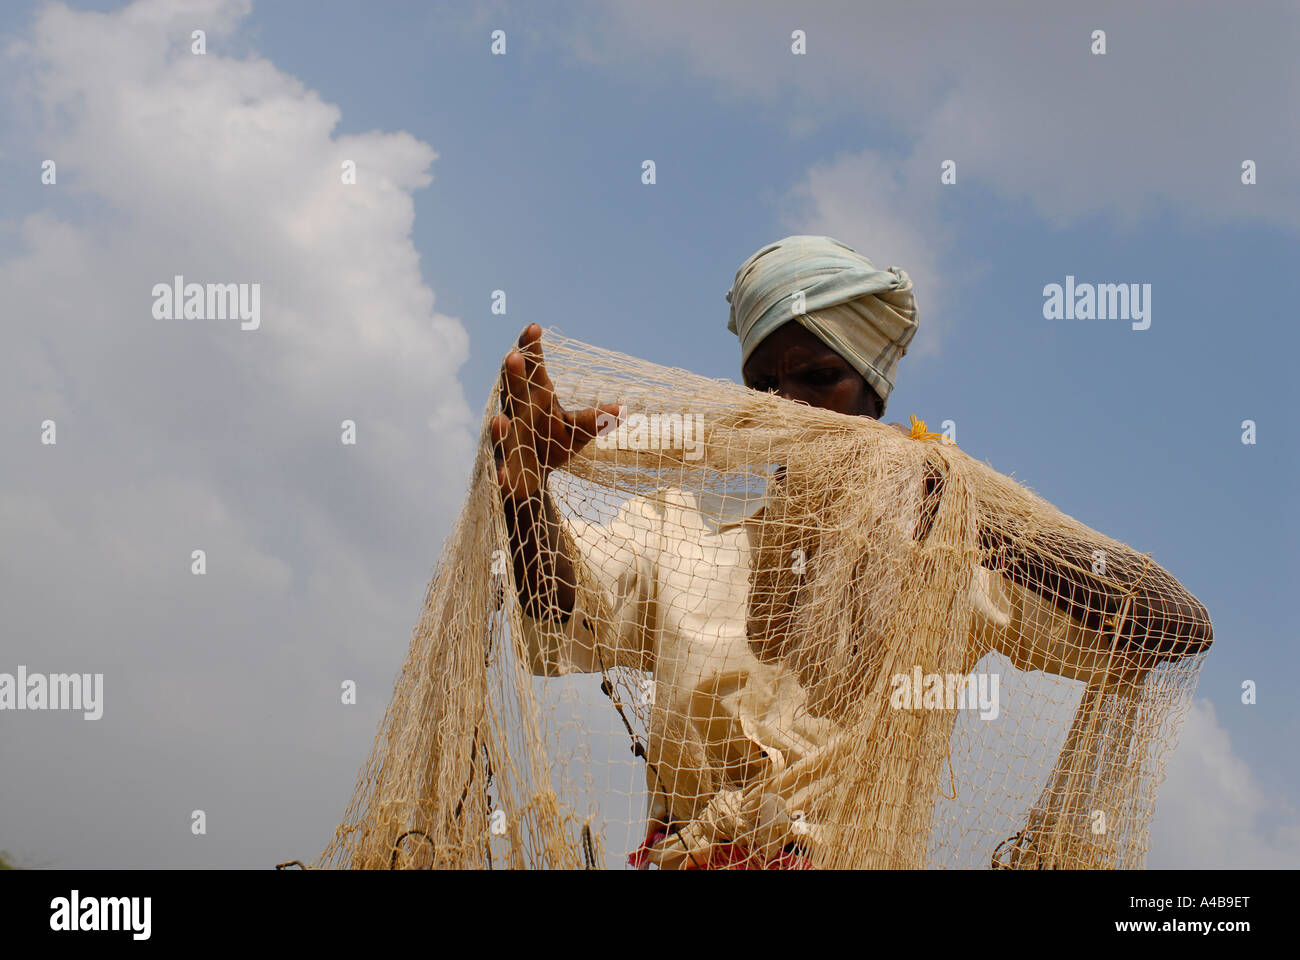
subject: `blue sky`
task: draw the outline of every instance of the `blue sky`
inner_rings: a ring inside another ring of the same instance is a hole
[[[43,402],[101,408],[133,382],[78,354],[79,326],[42,317],[71,278],[68,257],[99,257],[79,304],[111,300],[123,245],[186,196],[170,227],[213,247],[208,263],[238,262],[241,244],[267,244],[326,309],[337,263],[374,273],[384,250],[418,254],[408,294],[367,304],[377,325],[414,303],[443,319],[361,364],[313,350],[327,381],[404,430],[443,410],[436,444],[341,475],[326,451],[284,439],[304,421],[274,422],[277,392],[265,393],[262,439],[218,457],[215,438],[246,415],[223,399],[241,369],[254,385],[269,375],[237,340],[214,346],[231,366],[199,382],[212,419],[187,427],[153,421],[143,400],[122,436],[189,442],[194,464],[174,470],[179,486],[242,518],[245,545],[286,586],[255,598],[233,585],[230,629],[247,633],[268,621],[305,632],[275,655],[251,640],[243,662],[270,684],[320,637],[294,625],[296,608],[341,595],[360,637],[329,640],[330,656],[373,655],[367,673],[382,689],[399,664],[427,575],[462,494],[470,433],[502,355],[522,325],[537,321],[581,340],[714,377],[737,377],[738,352],[723,297],[739,264],[760,245],[792,233],[827,233],[914,276],[923,333],[902,366],[886,419],[955,420],[960,445],[1091,526],[1150,553],[1209,607],[1217,635],[1153,830],[1152,865],[1300,865],[1296,712],[1286,678],[1300,676],[1295,425],[1300,178],[1296,10],[1257,3],[1229,37],[1187,5],[1131,13],[1116,5],[1053,19],[1018,16],[996,3],[977,18],[929,4],[904,13],[855,5],[616,4],[230,3],[208,0],[164,17],[172,33],[209,23],[208,58],[258,59],[285,82],[255,76],[230,106],[276,100],[306,114],[314,97],[338,110],[336,126],[263,149],[303,150],[358,137],[397,186],[374,201],[382,226],[365,232],[301,217],[339,248],[292,250],[244,198],[225,223],[202,184],[154,195],[159,169],[95,181],[96,126],[69,104],[144,112],[146,83],[124,66],[136,99],[96,100],[74,62],[38,43],[4,60],[0,79],[54,76],[45,96],[67,113],[52,125],[16,87],[0,108],[7,131],[0,154],[0,279],[25,307],[9,315],[6,406],[30,419]],[[30,604],[31,587],[72,575],[66,556],[24,568],[18,558],[80,528],[103,521],[101,564],[114,565],[113,496],[129,497],[131,469],[114,474],[104,450],[79,462],[82,480],[52,480],[22,426],[4,438],[24,451],[0,487],[7,562],[6,604]],[[178,842],[152,861],[132,847],[86,850],[29,824],[60,780],[42,773],[40,749],[0,736],[31,777],[14,806],[0,805],[0,848],[68,864],[256,863],[256,845],[197,858]],[[105,87],[132,54],[158,57],[157,32],[105,30],[86,18],[13,3],[0,12],[5,42],[99,43]],[[325,723],[339,740],[300,781],[334,792],[306,821],[316,831],[333,823],[374,729],[382,696],[344,721],[305,708],[284,743]],[[1044,320],[1043,286],[1077,281],[1152,284],[1152,327],[1134,332],[1124,320]],[[86,625],[30,607],[0,639],[0,669],[42,650],[84,651],[65,637]],[[99,621],[108,633],[170,632],[208,608],[175,608],[144,627],[126,612]],[[129,161],[166,152],[177,131],[159,123],[154,143],[112,140],[104,154]],[[232,776],[255,735],[213,732],[216,767]],[[34,173],[56,144],[71,197],[53,196]],[[83,238],[33,243],[30,217],[52,216]],[[1203,835],[1198,859],[1163,839],[1161,818]],[[306,385],[283,408],[301,413],[333,387]],[[418,469],[394,497],[384,478],[396,462]],[[1204,792],[1201,804],[1166,814],[1171,794]],[[100,476],[105,513],[78,515]],[[200,654],[175,670],[239,669]],[[204,81],[187,75],[196,112],[209,108]],[[790,55],[790,30],[807,30],[809,55]],[[507,56],[489,55],[491,29],[507,31]],[[1089,53],[1091,30],[1107,29],[1107,55]],[[168,381],[146,379],[149,402],[170,396]],[[1241,160],[1257,161],[1259,183],[1240,184]],[[68,9],[121,15],[119,4],[73,4]],[[507,291],[508,316],[490,313],[491,291]],[[368,579],[364,601],[346,597],[351,578]],[[940,163],[957,162],[957,184],[940,184]],[[1258,443],[1242,445],[1242,420],[1257,422]],[[1258,683],[1258,703],[1241,704],[1242,681]],[[656,161],[657,183],[641,184],[642,160]],[[324,515],[330,535],[300,532]],[[138,842],[151,828],[124,821]],[[331,630],[327,604],[312,623]],[[180,739],[158,755],[186,755]],[[220,156],[224,138],[198,146]]]

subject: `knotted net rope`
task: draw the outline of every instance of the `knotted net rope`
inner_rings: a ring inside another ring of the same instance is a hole
[[[622,426],[585,446],[546,483],[575,571],[576,608],[566,612],[546,591],[531,612],[521,606],[512,540],[495,471],[489,423],[502,407],[496,390],[487,403],[467,498],[439,559],[382,727],[337,834],[313,866],[365,868],[576,868],[652,862],[662,867],[745,866],[820,868],[1130,868],[1143,866],[1156,791],[1212,637],[1206,610],[1151,558],[1095,531],[914,421],[910,433],[603,350],[546,332],[546,369],[566,410],[617,400],[627,410]]]

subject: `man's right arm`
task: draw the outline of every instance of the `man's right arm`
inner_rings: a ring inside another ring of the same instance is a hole
[[[576,595],[576,579],[573,560],[568,554],[555,506],[548,492],[544,489],[533,495],[503,498],[506,525],[511,549],[515,580],[522,610],[533,619],[566,622],[574,610]]]
[[[557,512],[546,489],[550,472],[564,465],[595,436],[600,415],[618,417],[618,405],[605,405],[568,412],[561,407],[547,372],[541,343],[542,329],[531,323],[522,333],[502,364],[500,393],[502,412],[492,419],[491,428],[497,474],[502,495],[519,598],[526,614],[537,619],[567,619],[574,609],[576,586],[573,562],[567,551]]]

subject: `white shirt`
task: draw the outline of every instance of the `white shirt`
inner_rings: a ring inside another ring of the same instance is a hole
[[[832,770],[825,749],[838,732],[835,723],[802,710],[805,692],[782,663],[763,664],[750,651],[747,630],[752,521],[713,524],[695,494],[670,488],[655,496],[629,499],[609,525],[576,521],[566,525],[577,551],[578,587],[575,609],[565,624],[524,619],[524,637],[534,675],[555,676],[621,666],[650,672],[654,682],[647,762],[651,825],[672,819],[687,824],[680,832],[695,853],[742,836],[750,845],[764,838],[771,851],[795,840],[806,847],[817,842],[818,826],[801,819],[799,785],[808,779],[792,773],[825,763]],[[1024,670],[1050,667],[1053,673],[1087,680],[1100,666],[1097,638],[1031,591],[977,565],[972,583],[974,650],[999,650]],[[665,866],[681,864],[683,840],[673,835],[653,858]]]

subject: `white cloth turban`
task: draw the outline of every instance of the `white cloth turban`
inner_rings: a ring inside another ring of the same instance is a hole
[[[832,238],[820,236],[790,236],[761,248],[740,266],[726,300],[731,304],[728,328],[740,338],[743,364],[766,337],[791,319],[799,322],[849,362],[886,402],[893,388],[898,360],[903,356],[917,329],[917,315],[910,277],[902,268],[877,269],[867,258]]]

